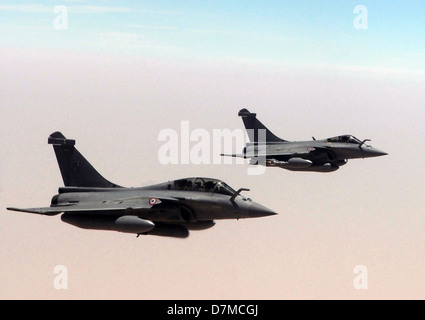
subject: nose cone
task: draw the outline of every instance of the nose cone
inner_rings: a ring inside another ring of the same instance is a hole
[[[248,212],[250,217],[262,217],[274,215],[277,215],[277,213],[257,203],[254,202],[253,201],[249,207]]]
[[[364,158],[365,157],[375,157],[387,155],[389,154],[385,152],[375,148],[371,147],[365,147],[367,148],[362,148]]]

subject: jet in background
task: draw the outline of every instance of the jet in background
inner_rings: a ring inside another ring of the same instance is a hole
[[[128,188],[117,185],[105,179],[82,155],[75,147],[75,140],[67,139],[58,131],[50,135],[48,143],[53,145],[65,187],[60,187],[57,195],[53,196],[50,207],[20,209],[10,207],[9,210],[48,215],[54,215],[62,213],[61,220],[65,222],[84,229],[110,230],[141,235],[153,235],[170,237],[185,238],[189,236],[189,230],[203,230],[215,226],[214,220],[251,218],[268,216],[277,214],[254,201],[241,195],[241,191],[250,191],[244,187],[236,191],[224,182],[217,179],[198,177],[186,178],[138,188]]]
[[[241,157],[246,159],[250,159],[250,164],[255,165],[264,165],[268,167],[277,167],[293,171],[331,172],[335,171],[347,163],[349,159],[366,158],[386,155],[388,154],[365,143],[370,139],[366,139],[362,141],[351,135],[342,135],[321,140],[317,140],[313,137],[312,141],[301,141],[291,142],[280,138],[275,135],[256,118],[256,114],[250,112],[246,109],[241,109],[238,114],[242,119],[250,141],[246,144],[242,154],[232,154],[226,156]]]

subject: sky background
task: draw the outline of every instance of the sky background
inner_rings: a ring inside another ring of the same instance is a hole
[[[424,188],[425,132],[423,128],[425,92],[425,3],[421,1],[253,1],[243,3],[234,1],[14,1],[0,2],[0,299],[425,299]],[[247,196],[280,214],[260,219],[218,221],[214,228],[196,232],[184,240],[151,236],[141,237],[116,232],[83,230],[61,222],[59,216],[50,217],[7,211],[6,207],[47,206],[62,181],[52,148],[47,143],[48,134],[58,130],[77,141],[77,148],[107,179],[124,186],[143,186],[189,176],[207,176],[224,180],[234,188],[251,188]],[[371,145],[389,153],[387,157],[353,160],[339,170],[329,174],[292,172],[269,167],[262,175],[248,175],[248,164],[163,165],[158,161],[159,133],[165,129],[180,130],[181,121],[189,121],[190,129],[243,129],[242,121],[236,113],[246,107],[277,135],[288,140],[318,139],[349,133],[361,139],[372,139]],[[368,269],[368,290],[358,290],[352,285],[356,275],[352,269],[362,264]],[[68,290],[54,288],[54,267],[64,265],[68,271]],[[359,5],[367,7],[367,29],[356,29],[354,8]],[[66,6],[67,28],[57,29],[57,6]]]

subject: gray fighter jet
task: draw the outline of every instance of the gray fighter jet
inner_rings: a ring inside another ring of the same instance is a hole
[[[110,230],[141,235],[153,235],[183,238],[189,237],[189,230],[203,230],[215,226],[214,220],[263,217],[277,214],[263,206],[241,195],[241,191],[250,191],[244,187],[236,191],[224,182],[217,179],[198,177],[186,178],[145,187],[133,188],[125,188],[110,182],[100,175],[75,147],[75,140],[67,139],[58,131],[50,135],[48,143],[53,145],[65,187],[60,187],[57,195],[53,196],[50,207],[19,209],[21,208],[6,208],[10,210],[47,215],[54,215],[62,213],[61,220],[65,222],[84,229]]]
[[[317,140],[313,137],[312,141],[301,141],[291,142],[280,138],[275,135],[258,120],[255,113],[251,113],[246,109],[241,109],[238,114],[242,119],[250,141],[246,144],[242,154],[230,154],[232,155],[221,154],[225,156],[242,157],[246,159],[250,159],[250,164],[255,165],[264,165],[270,167],[277,167],[295,171],[331,172],[337,170],[341,166],[346,164],[350,159],[374,157],[386,155],[388,154],[371,146],[366,144],[369,138],[362,141],[351,135],[343,135],[321,140]]]

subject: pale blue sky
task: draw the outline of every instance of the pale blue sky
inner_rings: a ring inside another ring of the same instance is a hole
[[[168,57],[280,63],[285,65],[353,67],[397,69],[419,72],[425,71],[425,1],[315,1],[311,0],[291,1],[158,1],[86,1],[82,0],[54,1],[22,1],[10,0],[0,3],[0,46],[12,47],[47,48],[72,51],[138,55],[148,57]],[[68,9],[68,29],[56,30],[53,23],[59,14],[54,13],[54,7],[62,4]],[[354,27],[354,21],[358,15],[353,11],[358,4],[367,7],[367,29],[359,30]]]

